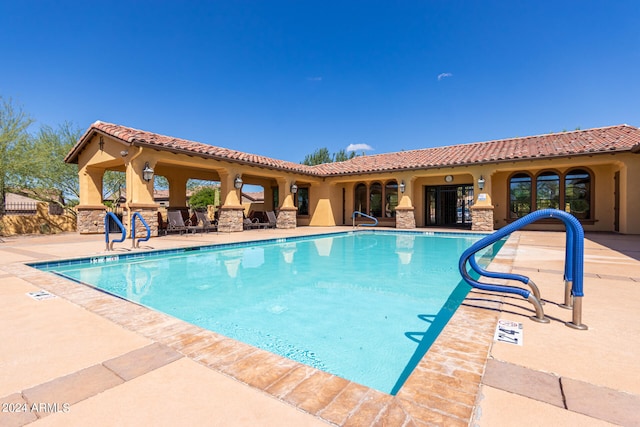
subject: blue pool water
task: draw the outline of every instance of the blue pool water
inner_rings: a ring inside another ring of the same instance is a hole
[[[281,239],[262,243],[215,246],[132,256],[97,257],[80,262],[33,265],[90,285],[227,336],[394,395],[470,290],[462,281],[456,267],[462,251],[483,236],[429,233],[387,232],[368,231],[327,235],[314,238]],[[485,253],[480,262],[488,261],[492,253]]]

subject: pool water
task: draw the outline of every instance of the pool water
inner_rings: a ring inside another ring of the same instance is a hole
[[[460,280],[457,263],[462,252],[482,236],[449,234],[367,231],[230,246],[197,248],[172,254],[160,253],[134,257],[113,256],[65,265],[49,265],[43,268],[249,344],[387,393],[395,394],[453,314],[471,288]],[[478,262],[486,264],[497,247],[492,247]]]

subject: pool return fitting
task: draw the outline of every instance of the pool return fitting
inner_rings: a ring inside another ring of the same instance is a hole
[[[580,223],[572,214],[556,209],[543,209],[529,214],[517,220],[475,243],[464,252],[459,261],[459,270],[464,280],[472,287],[488,291],[514,294],[519,295],[526,299],[534,306],[536,314],[530,319],[542,323],[549,323],[549,319],[544,314],[539,289],[531,279],[526,276],[511,273],[489,272],[478,265],[475,259],[476,253],[521,228],[540,219],[551,218],[557,218],[565,224],[566,230],[565,262],[564,277],[565,292],[564,303],[558,306],[568,309],[572,309],[572,320],[564,325],[581,331],[589,328],[581,322],[582,313],[584,254],[584,231]],[[484,283],[472,277],[467,268],[467,263],[476,275],[491,278],[518,281],[529,286],[530,290],[514,286]]]

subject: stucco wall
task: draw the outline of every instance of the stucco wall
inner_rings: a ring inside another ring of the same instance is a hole
[[[529,162],[529,164],[517,169],[512,167],[504,171],[496,172],[491,176],[492,184],[492,199],[494,207],[494,228],[500,228],[508,224],[509,212],[509,191],[508,186],[509,178],[514,172],[525,171],[535,175],[544,170],[552,170],[562,174],[571,169],[579,167],[588,170],[592,173],[593,203],[592,221],[583,221],[583,228],[587,231],[614,231],[614,174],[620,167],[613,163],[599,164],[588,158],[578,159],[569,164],[566,159],[557,161]],[[538,222],[530,225],[526,229],[537,230],[563,230],[564,226],[561,222],[545,223]]]
[[[35,214],[29,215],[5,215],[0,218],[0,234],[4,235],[29,234],[45,234],[76,231],[76,218],[70,214],[56,215],[50,215],[48,211],[48,203],[37,203],[37,210]]]

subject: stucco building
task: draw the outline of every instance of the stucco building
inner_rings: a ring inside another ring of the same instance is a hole
[[[165,176],[169,183],[169,209],[186,208],[187,181],[193,178],[220,182],[221,198],[219,225],[230,231],[242,231],[241,187],[247,183],[264,187],[264,210],[277,212],[277,227],[351,225],[353,211],[360,211],[378,219],[381,225],[407,229],[423,227],[463,227],[484,231],[494,230],[534,210],[550,207],[568,211],[580,220],[586,231],[600,231],[640,234],[640,129],[624,125],[357,157],[344,162],[308,166],[98,121],[92,124],[65,158],[66,162],[78,164],[80,183],[80,203],[78,207],[78,229],[80,233],[103,233],[102,177],[107,169],[126,173],[126,213],[139,212],[151,226],[153,235],[157,234],[157,205],[153,198],[153,179],[145,180],[152,174]],[[562,223],[552,221],[533,224],[536,229],[562,229]]]

